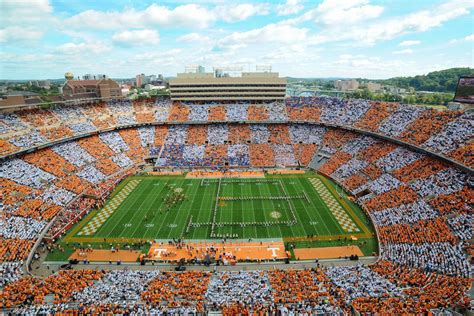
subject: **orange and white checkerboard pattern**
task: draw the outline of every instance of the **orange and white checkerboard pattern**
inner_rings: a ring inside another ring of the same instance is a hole
[[[142,180],[132,180],[116,195],[90,222],[88,222],[86,226],[81,229],[77,235],[82,236],[90,236],[94,234],[105,222],[135,188]]]
[[[325,185],[324,185],[320,179],[316,178],[309,178],[309,180],[323,200],[342,228],[346,232],[355,232],[359,231],[358,227],[341,206],[340,204],[329,191]]]

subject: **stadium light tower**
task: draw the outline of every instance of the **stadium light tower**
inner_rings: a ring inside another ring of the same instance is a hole
[[[256,71],[259,72],[271,72],[272,70],[272,66],[270,65],[256,65]]]
[[[199,65],[188,65],[186,66],[185,67],[185,73],[205,73],[205,68],[203,66]]]
[[[231,65],[227,66],[221,66],[213,67],[213,71],[216,77],[220,77],[227,76],[232,77],[241,76],[239,75],[243,72],[243,68],[242,66],[234,65]]]

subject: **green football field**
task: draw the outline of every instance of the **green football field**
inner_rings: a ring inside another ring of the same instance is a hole
[[[312,173],[301,175],[268,175],[264,178],[240,179],[188,179],[183,176],[168,177],[136,176],[127,178],[116,188],[103,208],[92,212],[87,216],[66,235],[64,242],[132,242],[142,240],[149,240],[179,238],[199,240],[228,238],[243,239],[251,239],[281,238],[285,241],[298,241],[310,235],[316,240],[323,241],[341,237],[371,238],[373,230],[368,220],[359,207],[347,199],[344,193],[325,177]]]

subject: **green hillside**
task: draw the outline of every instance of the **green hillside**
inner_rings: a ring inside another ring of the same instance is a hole
[[[403,88],[413,88],[418,91],[447,92],[454,93],[460,76],[474,76],[474,69],[470,68],[452,68],[439,71],[431,72],[426,75],[419,75],[412,77],[396,77],[384,80],[378,80],[377,82],[387,85],[391,85]]]

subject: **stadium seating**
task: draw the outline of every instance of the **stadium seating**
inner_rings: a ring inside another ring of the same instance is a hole
[[[212,104],[194,105],[177,102],[173,103],[163,98],[150,99],[142,101],[110,101],[106,103],[88,104],[74,108],[63,106],[56,106],[48,110],[25,110],[0,115],[0,153],[4,155],[57,140],[108,128],[134,124],[158,122],[176,122],[249,121],[270,121],[275,122],[306,121],[360,129],[401,140],[452,158],[468,166],[474,166],[472,152],[473,144],[468,140],[472,134],[472,114],[461,111],[450,111],[434,110],[421,107],[362,100],[346,100],[324,97],[286,98],[285,103],[277,102],[257,105],[240,103],[232,104]]]
[[[346,313],[354,309],[363,313],[423,313],[433,308],[470,306],[465,294],[469,287],[470,268],[468,258],[472,236],[472,206],[474,202],[471,173],[450,162],[394,142],[390,138],[411,144],[469,167],[474,166],[472,136],[472,113],[460,111],[442,111],[390,103],[317,97],[313,98],[289,98],[285,101],[268,104],[214,104],[192,105],[159,98],[141,101],[120,100],[74,107],[56,106],[46,110],[24,110],[0,115],[0,154],[4,156],[0,165],[0,286],[5,286],[0,295],[0,307],[14,308],[18,313],[61,312],[76,310],[86,313],[115,312],[198,312],[218,310],[228,313],[259,313],[279,311],[283,313]],[[201,272],[163,273],[152,271],[66,271],[54,274],[44,280],[22,276],[21,265],[48,222],[56,218],[49,234],[57,238],[95,206],[101,205],[117,184],[147,158],[155,159],[155,167],[221,169],[229,167],[246,168],[308,166],[316,154],[325,156],[318,171],[336,181],[353,194],[370,217],[378,233],[380,245],[380,259],[375,265],[324,269],[259,272],[205,273]],[[41,145],[47,147],[16,155],[19,151]],[[53,294],[53,303],[46,302],[44,297]]]
[[[444,163],[426,156],[403,149],[395,145],[377,141],[362,151],[352,151],[348,153],[341,150],[337,152],[319,169],[338,181],[350,191],[358,193],[363,192],[368,193],[359,197],[359,202],[368,212],[377,228],[380,242],[382,258],[401,264],[429,271],[436,271],[448,275],[469,277],[469,268],[463,249],[466,245],[465,241],[457,236],[473,235],[463,226],[465,207],[461,201],[456,209],[449,209],[454,219],[448,217],[443,209],[438,210],[438,205],[446,205],[446,197],[461,193],[469,181],[469,175]],[[366,172],[372,164],[377,172]],[[455,235],[456,230],[462,231]]]

